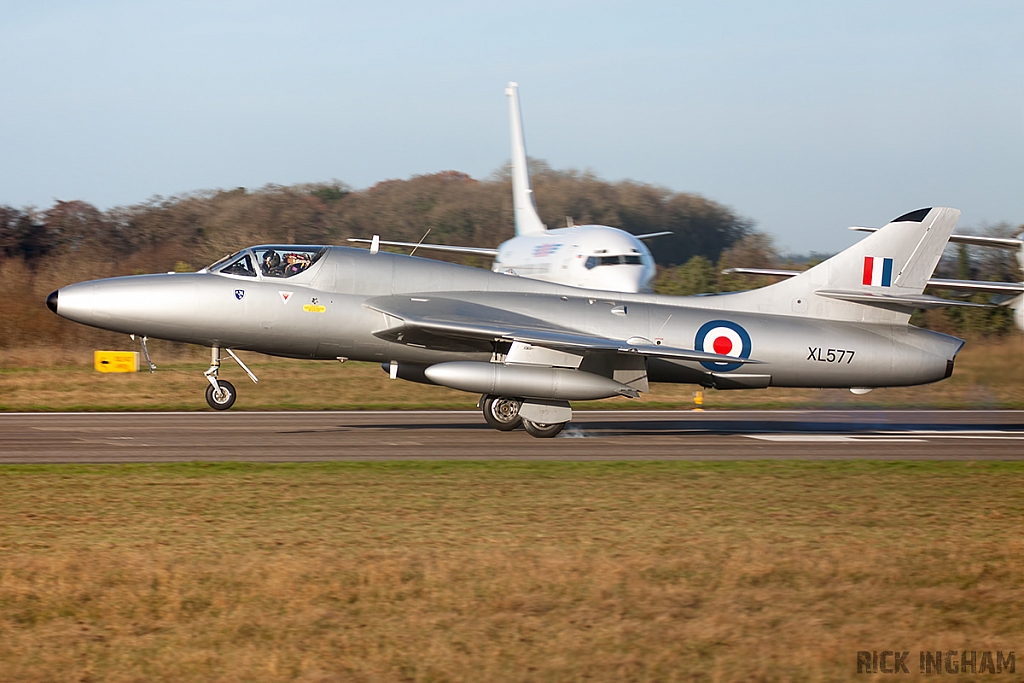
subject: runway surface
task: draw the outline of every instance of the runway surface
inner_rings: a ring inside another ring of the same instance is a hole
[[[393,411],[381,412],[80,413],[0,414],[0,463],[92,463],[202,461],[267,461],[483,459],[510,460],[717,460],[753,459],[1024,460],[1024,411],[580,411],[558,439],[535,439],[521,430],[505,434],[488,428],[477,411]]]

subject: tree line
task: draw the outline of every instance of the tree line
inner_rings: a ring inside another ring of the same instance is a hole
[[[344,244],[347,237],[369,237],[376,233],[389,240],[418,241],[427,233],[431,242],[493,248],[514,234],[510,175],[503,171],[481,181],[454,170],[398,180],[387,180],[358,191],[341,182],[197,192],[102,210],[82,200],[58,201],[46,209],[0,206],[0,281],[9,295],[0,299],[0,315],[8,323],[0,328],[0,348],[44,342],[93,344],[101,333],[57,319],[41,305],[48,291],[76,281],[136,273],[195,270],[245,246],[260,243]],[[696,195],[631,181],[608,182],[586,172],[553,169],[541,161],[532,161],[531,168],[540,218],[551,227],[565,226],[567,218],[578,224],[596,223],[619,227],[635,234],[667,230],[673,234],[658,239],[653,250],[660,266],[671,267],[699,255],[712,260],[754,230],[752,223],[721,204]],[[487,267],[487,259],[431,254],[436,257]]]
[[[388,180],[358,191],[341,182],[203,191],[102,210],[82,200],[58,201],[46,209],[0,206],[0,281],[7,295],[0,298],[0,349],[37,344],[94,345],[107,334],[61,320],[44,309],[44,297],[55,288],[82,280],[139,273],[195,270],[245,246],[260,243],[344,244],[346,238],[380,235],[387,240],[418,241],[426,235],[431,242],[493,248],[514,234],[510,176],[505,170],[482,180],[454,170],[398,180]],[[667,230],[673,233],[649,243],[660,268],[655,291],[680,295],[748,289],[771,283],[773,278],[721,274],[728,267],[806,267],[812,263],[780,257],[769,236],[755,230],[752,222],[709,198],[633,181],[607,182],[588,172],[554,169],[534,159],[531,170],[539,214],[548,227],[561,227],[567,222],[610,225],[637,234]],[[971,248],[949,256],[940,265],[940,276],[1019,281],[1021,277],[1011,253]],[[986,312],[938,311],[914,318],[922,324],[953,333],[1003,334],[1011,328],[1004,308]],[[430,254],[487,268],[488,258]],[[1008,226],[996,226],[990,234],[1012,233]]]
[[[494,247],[514,234],[510,181],[506,172],[481,181],[454,170],[407,179],[383,181],[365,190],[353,190],[342,182],[198,192],[102,211],[83,201],[59,201],[44,211],[0,206],[0,258],[19,258],[32,265],[47,256],[86,251],[97,261],[112,255],[164,267],[169,256],[188,263],[205,263],[254,242],[312,243],[343,243],[346,237],[379,234],[385,239],[417,242],[429,229],[431,241],[471,246]],[[587,172],[553,170],[541,161],[531,163],[539,214],[550,227],[563,227],[569,218],[577,224],[593,223],[616,226],[635,234],[662,230],[673,234],[658,240],[656,255],[659,265],[683,264],[697,254],[716,260],[721,251],[752,231],[752,224],[724,206],[700,196],[631,181],[607,182]]]

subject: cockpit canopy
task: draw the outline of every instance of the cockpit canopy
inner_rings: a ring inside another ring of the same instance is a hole
[[[207,272],[247,277],[289,278],[306,270],[327,252],[327,247],[306,245],[261,245],[241,250],[216,262],[207,268]]]

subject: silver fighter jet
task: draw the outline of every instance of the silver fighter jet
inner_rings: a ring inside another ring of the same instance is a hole
[[[711,296],[681,297],[587,290],[403,255],[340,247],[270,245],[247,248],[197,273],[132,276],[72,284],[50,294],[46,304],[61,317],[108,330],[212,347],[206,399],[214,409],[227,409],[235,401],[235,387],[218,377],[222,351],[246,350],[293,358],[377,361],[393,377],[478,393],[485,420],[503,432],[521,426],[536,437],[554,437],[573,416],[569,401],[638,396],[653,382],[689,383],[720,389],[780,387],[838,387],[862,393],[876,387],[919,385],[949,377],[963,340],[907,324],[914,308],[962,304],[922,294],[960,214],[956,209],[934,208],[907,213],[838,255],[797,276],[757,290]]]

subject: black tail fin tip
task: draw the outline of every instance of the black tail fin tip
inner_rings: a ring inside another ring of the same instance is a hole
[[[910,212],[892,220],[891,223],[902,222],[922,222],[931,210],[931,207],[927,208],[924,208]]]

